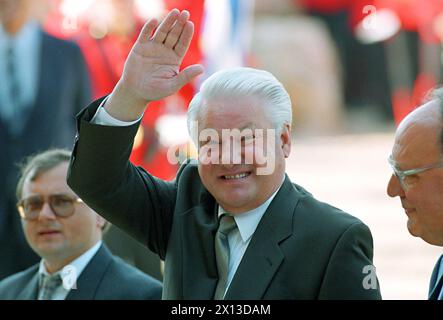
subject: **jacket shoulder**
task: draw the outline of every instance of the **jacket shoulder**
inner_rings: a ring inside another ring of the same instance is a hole
[[[365,224],[358,218],[346,212],[327,203],[318,200],[311,194],[301,187],[293,183],[294,188],[301,194],[301,197],[296,210],[295,219],[296,219],[295,226],[299,223],[309,225],[309,229],[316,233],[326,236],[339,237],[347,230],[356,225],[360,225],[369,230]]]
[[[162,291],[162,286],[161,282],[137,269],[118,257],[113,256],[112,260],[106,271],[102,282],[101,287],[102,299],[115,299],[142,300],[161,299]],[[99,294],[96,296],[100,297],[101,295]]]
[[[64,39],[56,37],[44,31],[42,31],[44,42],[55,47],[59,48],[59,50],[66,50],[71,51],[80,52],[80,48],[77,43],[73,41],[68,39]]]
[[[198,163],[196,159],[187,158],[182,164],[181,164],[177,174],[177,178],[175,179],[179,180],[183,178],[193,177],[198,174]]]
[[[4,300],[15,299],[18,295],[30,281],[35,275],[38,271],[38,265],[35,265],[27,269],[18,273],[12,275],[0,281],[0,300]]]

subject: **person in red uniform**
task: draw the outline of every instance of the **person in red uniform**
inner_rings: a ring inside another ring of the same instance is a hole
[[[441,51],[441,33],[438,29],[438,22],[443,12],[443,0],[435,0],[421,1],[417,0],[373,0],[369,2],[377,11],[388,10],[396,16],[400,23],[400,28],[394,35],[384,41],[384,46],[387,59],[387,68],[389,75],[394,122],[398,125],[404,117],[420,104],[426,94],[441,81],[442,70],[440,61]],[[356,25],[364,18],[363,7],[368,4],[368,0],[356,0],[351,15],[352,24]]]

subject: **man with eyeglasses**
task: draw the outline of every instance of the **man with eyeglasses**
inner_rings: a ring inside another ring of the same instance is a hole
[[[438,89],[433,92],[429,101],[412,112],[401,122],[397,130],[393,149],[389,160],[394,172],[389,181],[387,192],[389,196],[394,197],[398,196],[408,218],[407,226],[411,235],[421,238],[432,245],[443,246],[443,106],[443,89]],[[432,275],[429,294],[429,299],[436,299],[443,300],[443,255],[438,261]]]
[[[25,162],[16,190],[18,201],[17,208],[22,220],[23,230],[29,245],[42,259],[40,263],[5,279],[0,282],[0,299],[40,300],[109,299],[160,299],[162,287],[159,282],[112,255],[102,243],[102,232],[107,222],[84,203],[67,185],[66,178],[70,156],[70,151],[55,149],[31,157]]]

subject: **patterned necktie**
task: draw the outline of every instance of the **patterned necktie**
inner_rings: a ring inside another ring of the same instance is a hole
[[[233,217],[226,214],[223,214],[220,219],[219,226],[216,234],[215,241],[215,247],[216,259],[218,271],[219,278],[216,289],[214,297],[215,300],[222,300],[224,296],[227,286],[228,275],[229,259],[229,245],[227,235],[237,227],[235,221]]]
[[[42,274],[40,280],[39,289],[38,300],[51,300],[53,299],[53,295],[55,290],[62,285],[62,279],[59,273],[52,275],[47,276],[49,275]]]

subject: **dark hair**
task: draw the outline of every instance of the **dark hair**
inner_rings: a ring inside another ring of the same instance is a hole
[[[38,176],[56,167],[61,163],[70,162],[71,151],[64,149],[51,149],[46,151],[32,155],[24,159],[24,160],[20,165],[20,177],[16,189],[16,196],[19,201],[22,197],[23,187],[26,179],[29,177],[30,181],[34,181]],[[110,223],[106,221],[102,228],[104,234],[109,228]]]
[[[46,151],[32,155],[24,159],[24,160],[20,165],[20,177],[16,189],[16,195],[18,200],[20,200],[22,195],[25,180],[29,177],[31,181],[34,181],[39,175],[52,169],[62,163],[70,161],[71,152],[67,150],[61,149],[51,149]]]

